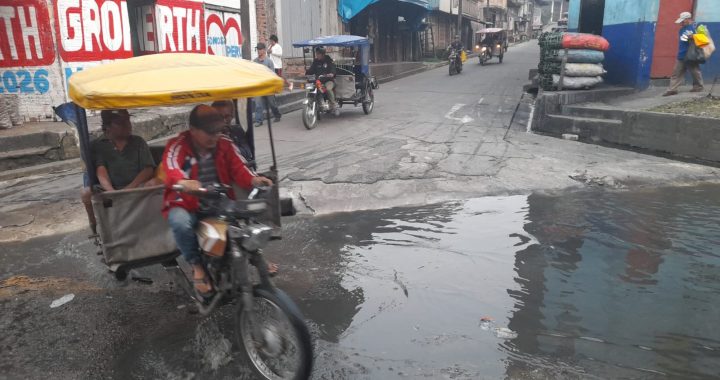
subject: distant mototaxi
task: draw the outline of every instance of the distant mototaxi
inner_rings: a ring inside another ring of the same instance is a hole
[[[337,48],[335,63],[336,69],[334,95],[339,107],[349,104],[356,106],[361,105],[365,114],[369,114],[373,111],[375,102],[374,91],[379,88],[376,78],[371,75],[369,63],[370,44],[368,38],[354,35],[336,35],[318,37],[293,43],[294,48],[303,48],[303,56],[306,71],[308,67],[308,61],[312,62],[316,48]],[[317,124],[323,113],[328,113],[331,108],[327,101],[321,78],[308,76],[306,85],[307,95],[303,110],[303,123],[307,129],[313,129]]]
[[[478,54],[480,64],[483,65],[488,61],[494,57],[498,57],[499,63],[503,63],[504,55],[507,51],[508,45],[507,30],[500,28],[486,28],[477,31],[476,36],[477,44],[474,48]]]

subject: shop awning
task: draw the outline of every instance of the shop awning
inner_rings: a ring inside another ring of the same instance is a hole
[[[348,22],[363,10],[370,5],[376,3],[381,0],[338,0],[338,13],[344,22]],[[428,10],[433,10],[428,0],[395,0],[393,1],[408,3],[416,5]]]
[[[369,43],[368,39],[365,37],[350,35],[338,35],[334,36],[324,36],[302,41],[293,42],[293,47],[297,48],[311,46],[335,46],[348,47],[368,45]]]

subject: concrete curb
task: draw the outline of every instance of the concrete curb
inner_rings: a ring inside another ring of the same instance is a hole
[[[585,104],[589,98],[592,102],[599,97],[606,98],[610,95],[622,94],[623,89],[617,88],[603,91],[599,89],[577,94],[546,93],[537,98],[536,107],[539,111],[533,127],[534,131],[560,138],[564,134],[578,135],[581,142],[614,147],[672,159],[707,165],[716,166],[720,163],[720,129],[716,118],[638,110],[618,106]]]
[[[72,159],[31,166],[0,172],[0,181],[7,181],[30,176],[61,172],[82,168],[83,164],[81,158]]]

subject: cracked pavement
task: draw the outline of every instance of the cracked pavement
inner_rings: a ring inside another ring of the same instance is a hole
[[[300,112],[285,114],[281,122],[273,125],[282,192],[294,198],[300,213],[317,214],[426,204],[489,195],[526,194],[535,191],[553,191],[599,186],[618,188],[664,185],[689,185],[701,182],[718,182],[718,168],[671,160],[665,158],[527,133],[527,115],[518,114],[505,140],[503,138],[518,102],[530,68],[535,66],[539,52],[535,41],[511,47],[503,64],[491,63],[482,67],[471,58],[460,75],[448,77],[446,68],[440,68],[381,85],[376,94],[376,105],[372,115],[364,115],[360,107],[345,106],[340,117],[327,116],[314,130],[303,129]],[[77,197],[81,182],[79,170],[26,178],[0,183],[0,215],[18,225],[27,223],[26,217],[31,214],[39,221],[26,226],[0,228],[0,242],[78,230],[84,223],[84,213]],[[270,151],[265,126],[256,131],[259,168],[270,167]]]
[[[488,195],[528,193],[532,191],[549,191],[592,186],[601,183],[614,187],[683,184],[718,180],[717,169],[638,153],[526,133],[527,115],[521,115],[515,120],[506,140],[503,140],[529,70],[537,62],[538,50],[536,43],[532,42],[512,47],[503,64],[492,64],[482,67],[471,58],[460,75],[449,77],[445,67],[385,84],[376,93],[376,107],[371,115],[365,116],[360,108],[344,107],[341,116],[323,119],[317,128],[309,131],[302,128],[299,113],[287,114],[275,130],[279,164],[285,191],[308,207],[306,211],[319,214],[420,204]],[[574,180],[581,172],[588,181]],[[268,162],[268,154],[261,155],[260,162]],[[260,150],[265,149],[266,140],[257,144]]]

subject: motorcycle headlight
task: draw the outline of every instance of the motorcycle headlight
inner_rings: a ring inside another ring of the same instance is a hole
[[[499,48],[502,46],[499,44],[498,43],[496,47]]]
[[[306,84],[305,88],[310,91],[314,90],[315,86],[314,84],[309,83],[307,84]]]
[[[476,49],[480,49],[480,45],[476,45]]]
[[[244,249],[251,252],[257,251],[257,250],[266,246],[270,239],[272,234],[272,228],[267,226],[259,225],[261,226],[252,226],[247,229],[244,237],[241,244]]]
[[[487,47],[482,47],[482,49],[480,49],[484,52],[487,51]]]

